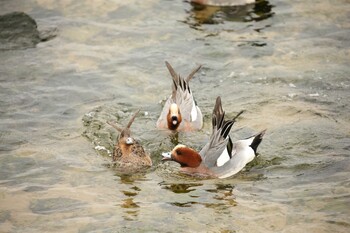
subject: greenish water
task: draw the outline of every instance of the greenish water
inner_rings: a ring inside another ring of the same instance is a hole
[[[39,28],[58,27],[56,38],[30,49],[0,51],[0,232],[349,232],[350,218],[350,125],[349,110],[350,14],[348,1],[262,1],[253,6],[196,8],[184,1],[53,1],[47,0],[1,2],[0,14],[23,10],[37,21]],[[176,163],[160,163],[160,152],[171,150],[176,141],[199,149],[204,145],[210,134],[211,113],[217,95],[222,96],[223,106],[229,117],[241,110],[246,110],[233,130],[232,137],[236,139],[246,137],[267,127],[267,133],[259,148],[260,156],[238,175],[224,180],[193,180],[178,174]],[[200,63],[204,67],[191,82],[191,87],[204,115],[204,129],[190,134],[180,134],[177,141],[167,132],[155,130],[155,123],[162,108],[161,101],[170,94],[171,79],[164,64],[168,60],[178,72],[185,75]],[[109,166],[110,158],[107,151],[94,149],[102,146],[110,150],[118,134],[105,121],[111,119],[124,124],[138,107],[143,110],[132,126],[134,135],[151,154],[155,166],[147,172],[130,176],[121,176]]]

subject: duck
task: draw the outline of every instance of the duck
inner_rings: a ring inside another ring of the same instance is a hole
[[[148,153],[146,153],[140,142],[136,140],[131,136],[131,132],[130,128],[140,110],[139,108],[133,115],[126,126],[126,127],[122,128],[118,126],[113,122],[107,120],[107,123],[120,132],[116,143],[115,144],[112,158],[115,166],[122,168],[131,169],[133,170],[143,168],[152,167],[152,161]]]
[[[186,78],[182,78],[179,74],[176,73],[170,64],[166,61],[165,63],[172,77],[173,82],[172,85],[172,93],[166,101],[162,111],[157,121],[156,125],[158,129],[166,129],[177,132],[182,131],[191,131],[200,130],[203,125],[203,115],[194,98],[191,90],[189,84],[190,81],[199,70],[201,68],[201,64],[193,70]]]
[[[232,127],[236,120],[244,111],[240,111],[233,119],[225,120],[225,113],[222,108],[221,97],[219,96],[216,101],[212,116],[212,132],[209,140],[202,149],[198,152],[194,149],[181,144],[175,146],[171,152],[162,153],[162,161],[174,161],[180,164],[180,171],[188,175],[204,178],[221,178],[219,179],[230,177],[238,173],[250,162],[257,156],[257,149],[262,140],[265,133],[266,129],[248,138],[232,142],[229,134]]]

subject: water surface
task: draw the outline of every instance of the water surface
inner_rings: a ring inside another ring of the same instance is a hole
[[[0,232],[348,232],[349,226],[350,178],[349,61],[350,14],[348,1],[261,1],[255,4],[238,7],[215,7],[199,8],[182,1],[86,1],[15,0],[1,2],[0,14],[22,10],[36,19],[40,29],[57,27],[58,33],[55,38],[30,49],[0,51]],[[200,149],[209,137],[211,126],[211,112],[217,95],[221,95],[225,111],[230,118],[241,110],[246,110],[233,129],[232,137],[236,139],[247,137],[267,127],[267,133],[259,149],[260,156],[234,177],[222,180],[194,180],[177,174],[177,164],[160,163],[160,152],[169,150],[178,142]],[[170,94],[171,79],[164,64],[168,60],[178,72],[185,75],[201,63],[202,69],[191,82],[191,86],[205,119],[203,130],[190,134],[182,134],[176,139],[170,133],[156,130],[155,123],[162,108],[161,102]],[[137,108],[143,109],[132,127],[134,134],[151,154],[155,166],[146,173],[123,177],[108,166],[110,159],[109,152],[118,134],[105,121],[112,119],[124,125]]]

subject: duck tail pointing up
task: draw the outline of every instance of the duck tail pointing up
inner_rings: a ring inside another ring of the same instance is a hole
[[[215,106],[214,107],[212,120],[212,124],[213,130],[216,126],[218,130],[222,125],[224,120],[225,112],[223,110],[221,101],[221,97],[219,95],[216,100]]]
[[[254,151],[254,152],[256,156],[257,150],[257,149],[262,140],[264,135],[266,131],[266,129],[262,131],[256,135],[255,135],[253,140],[250,146]]]
[[[130,128],[130,127],[135,119],[137,115],[140,111],[140,109],[138,109],[134,114],[130,120],[129,121],[126,127],[126,128]]]
[[[243,112],[244,114],[244,110],[242,110],[231,120],[234,122],[236,122],[236,120]]]
[[[192,78],[199,70],[201,67],[201,65],[200,65],[194,69],[188,76],[186,79],[187,84]]]
[[[107,121],[107,123],[120,132],[124,131],[123,130],[123,129],[118,126],[113,122],[111,121]]]
[[[179,77],[178,75],[174,70],[173,68],[166,60],[165,63],[172,77],[173,82],[172,89],[172,97],[175,101],[176,96],[176,92],[179,84]]]
[[[169,64],[166,60],[165,63],[172,77],[177,84],[178,80],[178,76],[176,72],[175,72],[173,68],[170,64],[170,62]]]
[[[213,131],[216,127],[216,130],[220,130],[221,128],[221,133],[220,133],[223,138],[225,138],[228,136],[231,129],[236,120],[244,111],[240,111],[233,119],[229,120],[225,120],[225,113],[223,110],[220,96],[218,96],[216,100],[215,106],[213,112],[212,123]]]

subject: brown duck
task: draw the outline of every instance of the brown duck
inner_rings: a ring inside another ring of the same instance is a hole
[[[114,148],[113,155],[113,160],[116,166],[127,169],[131,169],[133,170],[137,169],[146,168],[152,166],[152,161],[149,155],[145,151],[140,143],[134,139],[131,135],[130,127],[140,110],[138,110],[132,117],[125,128],[121,128],[112,122],[108,121],[107,123],[120,132],[120,134]]]

